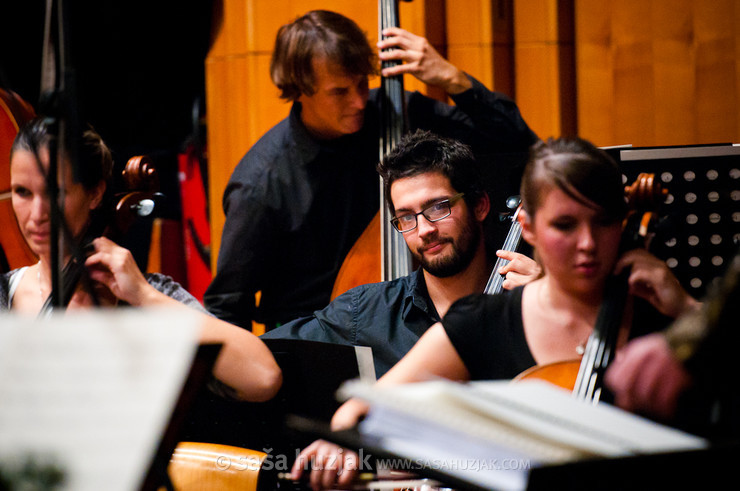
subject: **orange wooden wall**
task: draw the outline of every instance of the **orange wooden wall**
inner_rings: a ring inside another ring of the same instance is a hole
[[[628,144],[643,146],[740,141],[740,0],[415,0],[401,3],[401,26],[426,37],[453,62],[491,87],[515,97],[526,120],[541,137],[578,134],[601,146]],[[221,21],[206,62],[206,79],[211,227],[214,268],[223,225],[221,198],[228,178],[241,157],[263,133],[287,114],[290,105],[279,100],[268,74],[270,53],[278,27],[310,9],[334,9],[356,20],[374,43],[377,38],[377,9],[374,3],[343,0],[223,0],[215,2]],[[406,88],[427,90],[407,76]]]
[[[601,145],[630,144],[639,145],[667,145],[724,142],[740,142],[740,0],[576,0],[578,127],[581,135]]]

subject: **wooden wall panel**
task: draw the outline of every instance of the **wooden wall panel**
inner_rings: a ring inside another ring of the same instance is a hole
[[[740,68],[740,52],[738,48],[740,41],[740,2],[736,0],[720,0],[715,2],[698,2],[694,9],[694,22],[696,54],[696,67],[695,71],[696,87],[697,127],[696,138],[700,141],[729,141],[740,142],[740,87],[738,75]],[[708,8],[708,4],[712,4],[715,8]]]
[[[578,120],[580,134],[600,145],[630,144],[637,145],[673,145],[740,141],[740,98],[738,58],[740,54],[740,2],[736,0],[721,0],[709,2],[698,0],[576,0],[576,12]]]
[[[455,1],[447,1],[445,5],[447,44],[447,59],[479,80],[488,87],[515,98],[515,93],[513,73],[513,0],[459,0]]]
[[[515,81],[516,99],[523,115],[533,130],[542,138],[572,134],[576,132],[576,124],[574,115],[575,95],[573,40],[573,6],[571,0],[515,0],[514,18],[515,32]]]
[[[579,133],[583,134],[583,129],[588,129],[588,135],[611,135],[614,131],[614,123],[612,118],[603,116],[611,113],[613,104],[611,95],[614,91],[609,52],[611,37],[609,26],[610,18],[605,6],[610,2],[602,0],[576,2],[576,64],[578,68],[577,81]]]
[[[652,136],[655,95],[654,93],[655,83],[653,77],[650,3],[642,0],[629,0],[618,6],[612,3],[611,9],[614,49],[613,55],[614,87],[613,100],[616,135],[618,143],[631,143],[637,138]]]
[[[672,111],[655,112],[655,120],[643,117],[655,127],[655,141],[691,141],[695,130],[693,93],[695,89],[693,70],[695,55],[691,45],[693,34],[691,0],[681,0],[666,9],[666,5],[656,5],[658,17],[667,20],[654,26],[655,42],[651,51],[656,61],[653,96],[656,104],[651,108],[672,106]]]

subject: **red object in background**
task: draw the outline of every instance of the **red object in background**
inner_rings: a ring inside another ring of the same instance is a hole
[[[195,147],[190,144],[185,152],[178,156],[178,173],[180,185],[183,236],[187,277],[187,288],[199,301],[203,302],[203,294],[213,278],[210,267],[210,229],[204,181],[202,177],[199,157]]]

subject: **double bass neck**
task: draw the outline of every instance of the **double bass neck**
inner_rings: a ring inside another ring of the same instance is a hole
[[[407,130],[407,121],[405,103],[403,78],[400,74],[392,77],[381,77],[380,102],[381,132],[379,150],[381,160],[394,148]],[[410,274],[413,268],[411,256],[402,236],[393,229],[390,223],[392,217],[389,208],[385,201],[384,189],[382,178],[380,182],[381,224],[381,280],[385,281],[395,279]],[[398,0],[379,0],[379,37],[382,37],[382,31],[387,28],[400,26]],[[395,65],[398,61],[383,61],[383,68]]]

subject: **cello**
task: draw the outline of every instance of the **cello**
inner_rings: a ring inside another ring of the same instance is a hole
[[[542,379],[569,390],[580,400],[593,403],[599,402],[603,385],[603,376],[616,351],[618,338],[627,297],[629,270],[615,276],[610,277],[605,285],[604,298],[600,307],[594,328],[587,342],[580,360],[567,360],[530,368],[517,376],[514,381],[530,379]],[[641,173],[633,184],[624,188],[630,210],[624,221],[620,249],[621,253],[647,245],[651,226],[656,216],[655,210],[668,193],[655,178],[654,174]]]
[[[82,253],[78,248],[70,259],[65,265],[62,272],[62,284],[61,307],[66,309],[80,281],[92,297],[95,304],[99,303],[94,291],[87,282],[88,278],[85,272],[85,258],[83,254],[94,236],[102,235],[118,243],[137,218],[149,216],[153,213],[155,206],[155,199],[159,194],[159,180],[157,172],[150,158],[146,156],[136,156],[129,159],[122,173],[122,179],[127,191],[116,194],[117,199],[113,208],[111,219],[101,234],[99,230],[91,229],[82,241]],[[47,298],[39,314],[42,317],[48,315],[54,307],[51,293]]]
[[[363,284],[390,280],[410,274],[412,270],[411,256],[401,235],[395,232],[390,224],[391,214],[386,202],[381,178],[379,187],[380,197],[380,209],[348,254],[339,270],[331,295],[331,299],[353,287]],[[383,159],[385,155],[393,149],[407,129],[404,87],[402,74],[391,77],[381,77],[380,96],[380,114],[379,159]],[[399,7],[398,0],[379,0],[379,37],[386,28],[399,26]],[[397,65],[399,61],[383,61],[382,68]]]
[[[501,250],[515,252],[520,242],[522,228],[519,219],[519,214],[521,210],[521,199],[517,196],[511,197],[507,200],[507,205],[511,208],[515,206],[516,208],[510,218],[512,222]],[[499,293],[503,290],[503,283],[505,278],[498,272],[500,268],[511,262],[498,256],[488,281],[484,289],[484,293],[493,295]]]
[[[11,203],[10,180],[10,150],[19,128],[26,122],[33,118],[35,113],[31,105],[12,92],[0,88],[0,226],[4,232],[0,236],[0,272],[6,272],[27,265],[33,264],[38,260],[26,243],[18,227]]]

